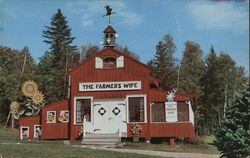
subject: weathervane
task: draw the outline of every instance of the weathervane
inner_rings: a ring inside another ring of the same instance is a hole
[[[105,16],[109,16],[109,25],[110,23],[110,16],[113,14],[115,14],[115,12],[112,12],[112,8],[111,5],[107,5],[103,8],[105,8],[107,13],[105,13],[107,14],[102,16],[104,17]]]

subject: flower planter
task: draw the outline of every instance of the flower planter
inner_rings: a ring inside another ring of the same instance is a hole
[[[139,141],[139,136],[134,136],[133,138],[133,142],[136,143],[140,142]]]

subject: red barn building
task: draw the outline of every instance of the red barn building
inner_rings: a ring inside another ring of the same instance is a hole
[[[131,130],[132,123],[137,123],[141,126],[142,130],[139,137],[149,141],[152,138],[165,138],[186,137],[191,138],[195,137],[194,124],[194,116],[193,109],[191,105],[192,101],[192,96],[180,94],[169,93],[165,90],[161,88],[161,81],[151,75],[152,71],[150,67],[114,49],[115,43],[115,31],[110,24],[104,31],[104,49],[92,57],[84,61],[79,65],[71,69],[69,73],[69,77],[68,100],[61,101],[43,106],[40,116],[26,117],[20,119],[20,138],[38,138],[39,134],[41,139],[67,139],[74,140],[79,139],[79,131],[83,129],[83,137],[86,137],[90,134],[94,135],[103,134],[110,134],[117,133],[119,137],[128,138],[133,137]]]

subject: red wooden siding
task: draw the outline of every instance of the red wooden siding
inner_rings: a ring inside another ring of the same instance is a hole
[[[150,126],[150,133],[151,137],[185,137],[194,138],[195,136],[195,131],[193,126],[192,123],[152,123]]]
[[[195,132],[192,123],[151,123],[149,126],[150,131],[146,130],[148,129],[148,125],[146,124],[140,124],[142,128],[142,132],[140,135],[140,137],[146,138],[149,131],[150,133],[150,137],[185,137],[194,138],[195,136]],[[132,133],[131,132],[132,124],[128,124],[127,129],[128,133],[128,137],[133,137]]]
[[[93,57],[81,64],[75,68],[70,72],[71,78],[71,113],[72,111],[71,120],[71,139],[76,139],[78,136],[78,132],[79,126],[73,124],[74,120],[74,97],[79,96],[93,96],[94,99],[121,98],[125,99],[126,95],[133,94],[148,94],[149,86],[149,76],[151,71],[149,67],[130,58],[125,55],[118,52],[111,48],[108,48],[95,55],[101,58],[112,57],[116,58],[120,56],[124,56],[124,68],[112,69],[95,69],[95,57]],[[78,92],[79,87],[79,83],[84,82],[108,82],[110,81],[141,81],[142,86],[142,90],[124,91],[116,91],[94,92]]]
[[[45,105],[47,106],[42,107],[42,134],[41,138],[44,139],[68,139],[68,123],[63,123],[58,121],[58,120],[60,113],[61,110],[68,110],[68,102],[67,100],[63,100],[51,104]],[[56,123],[47,123],[47,119],[46,121],[47,115],[47,111],[56,111]]]
[[[111,48],[106,48],[93,57],[85,61],[81,64],[77,66],[70,71],[71,81],[71,97],[70,106],[71,112],[70,139],[73,140],[78,138],[78,131],[81,125],[74,125],[74,97],[81,96],[92,96],[94,100],[96,99],[121,98],[125,99],[126,95],[133,94],[147,94],[146,110],[147,114],[147,123],[142,123],[143,132],[141,133],[141,137],[146,137],[144,138],[149,139],[157,134],[158,134],[158,137],[167,137],[175,135],[178,136],[186,136],[190,137],[194,134],[189,131],[195,131],[191,123],[185,124],[179,124],[179,123],[175,125],[171,124],[159,124],[155,130],[152,129],[158,124],[150,124],[151,119],[150,102],[162,102],[166,101],[167,92],[162,90],[156,89],[150,89],[150,83],[154,83],[158,85],[161,81],[158,79],[156,79],[151,76],[151,69],[147,66]],[[113,91],[91,92],[79,92],[79,83],[84,82],[110,82],[113,81],[141,81],[142,90],[120,91]],[[116,58],[120,56],[124,56],[124,68],[104,69],[95,69],[95,57],[98,57],[103,59],[107,57],[112,57]],[[189,96],[176,95],[176,101],[190,100],[191,97]],[[128,136],[131,136],[131,124],[128,124]],[[173,130],[178,132],[169,132],[169,127]],[[191,129],[189,130],[181,129],[187,127]],[[166,132],[160,132],[162,131],[168,131]]]
[[[34,125],[41,125],[40,119],[40,115],[36,115],[38,116],[21,117],[19,121],[19,131],[22,131],[21,130],[21,126],[25,126],[29,127],[29,139],[34,139]],[[19,132],[19,136],[20,136],[20,132]]]

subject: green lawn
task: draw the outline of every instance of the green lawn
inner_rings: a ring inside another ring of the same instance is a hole
[[[213,154],[219,154],[219,152],[216,147],[212,145],[214,138],[215,137],[209,136],[208,137],[198,138],[200,143],[192,145],[193,144],[177,144],[173,146],[172,146],[165,144],[156,144],[138,143],[126,143],[126,144],[125,148],[136,149],[154,150],[158,151],[177,152],[187,152],[194,153]]]
[[[6,129],[0,128],[0,153],[3,157],[4,158],[136,158],[153,158],[152,156],[148,156],[135,154],[123,153],[104,151],[93,149],[86,148],[76,147],[65,145],[60,141],[30,141],[32,142],[24,141],[19,141],[18,136],[18,131],[16,130]],[[18,145],[17,142],[21,142]]]

